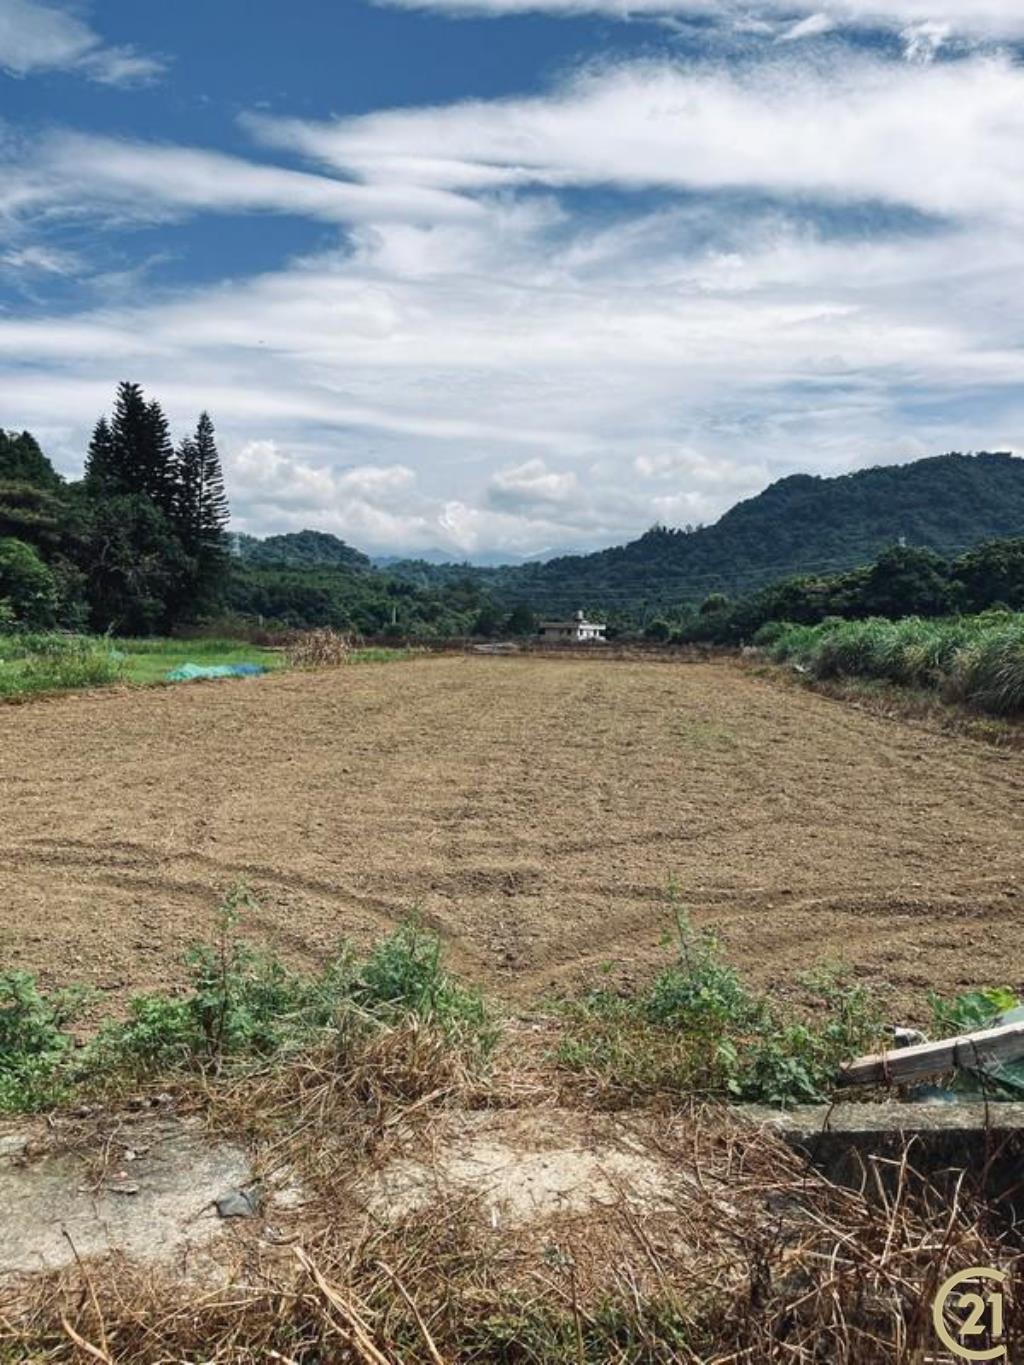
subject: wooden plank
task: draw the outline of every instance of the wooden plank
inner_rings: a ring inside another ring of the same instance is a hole
[[[970,1034],[857,1058],[842,1069],[837,1078],[840,1085],[908,1084],[961,1068],[977,1068],[1024,1057],[1024,1022],[1018,1022]]]

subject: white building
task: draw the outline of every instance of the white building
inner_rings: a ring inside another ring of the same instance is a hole
[[[574,643],[604,643],[607,625],[587,621],[584,611],[576,611],[570,621],[541,621],[539,628],[539,638],[545,642]]]

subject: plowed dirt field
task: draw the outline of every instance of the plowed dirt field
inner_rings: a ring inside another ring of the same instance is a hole
[[[698,921],[719,927],[731,957],[760,981],[782,986],[815,961],[841,957],[909,1001],[933,987],[1024,982],[1024,759],[1018,754],[867,715],[842,703],[780,687],[732,665],[531,658],[425,657],[406,662],[168,688],[89,694],[0,709],[0,963],[36,971],[45,984],[84,981],[121,1000],[133,991],[181,981],[180,955],[190,941],[211,935],[217,897],[241,879],[260,901],[243,930],[298,962],[320,960],[342,935],[366,942],[416,908],[447,940],[455,966],[521,1003],[615,963],[615,975],[643,979],[664,957],[665,887],[672,876]]]

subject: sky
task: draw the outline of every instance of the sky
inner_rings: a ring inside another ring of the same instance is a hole
[[[707,524],[778,477],[799,471],[827,475],[954,450],[1024,450],[1024,5],[1018,0],[641,0],[179,0],[173,5],[0,0],[0,427],[33,430],[62,473],[78,476],[91,429],[125,378],[160,400],[179,436],[208,408],[217,427],[236,529],[260,535],[316,527],[377,555],[440,552],[453,558],[515,560],[624,542],[655,524]]]

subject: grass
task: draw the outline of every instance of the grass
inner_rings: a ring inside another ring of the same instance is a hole
[[[282,652],[228,639],[155,639],[118,639],[114,647],[125,654],[125,679],[136,684],[149,684],[164,681],[168,672],[188,662],[202,665],[248,663],[259,664],[271,670],[285,666]]]
[[[126,683],[145,686],[165,683],[168,673],[186,663],[204,665],[249,663],[274,671],[290,666],[285,652],[226,638],[153,638],[129,639],[51,634],[0,633],[0,700],[19,700],[54,693]],[[410,656],[406,649],[370,647],[353,649],[346,655],[345,663],[390,663]]]
[[[212,1365],[349,1361],[359,1365],[658,1365],[717,1360],[753,1365],[802,1360],[864,1365],[921,1360],[932,1345],[929,1305],[939,1283],[965,1266],[1018,1264],[966,1179],[951,1192],[915,1173],[910,1153],[877,1159],[862,1190],[835,1187],[766,1127],[746,1124],[724,1110],[692,1106],[694,1063],[719,1077],[754,1075],[764,1040],[818,1066],[859,1042],[871,1016],[857,993],[828,996],[815,1029],[797,1037],[764,1000],[747,990],[707,936],[696,933],[678,912],[674,959],[648,989],[620,1002],[584,1000],[577,1018],[560,1016],[586,1070],[608,1055],[601,1038],[625,1040],[613,1058],[619,1082],[647,1092],[649,1076],[676,1084],[646,1116],[632,1113],[621,1131],[674,1173],[667,1205],[656,1209],[628,1196],[522,1229],[495,1216],[489,1202],[440,1184],[424,1208],[367,1218],[361,1192],[374,1171],[409,1158],[429,1163],[447,1131],[463,1132],[482,1107],[557,1111],[571,1101],[558,1081],[566,1058],[543,1073],[517,1051],[509,1070],[486,1066],[499,1040],[496,1021],[478,994],[447,973],[437,939],[411,921],[363,955],[344,949],[318,975],[299,974],[243,943],[238,928],[249,897],[239,890],[221,907],[217,937],[189,955],[189,990],[178,996],[145,996],[83,1048],[67,1030],[81,999],[69,994],[44,996],[26,975],[0,977],[0,1092],[10,1108],[40,1108],[57,1101],[100,1096],[95,1118],[57,1115],[47,1129],[55,1148],[100,1164],[117,1159],[121,1098],[140,1108],[139,1086],[170,1088],[160,1113],[203,1113],[210,1133],[247,1146],[256,1186],[282,1170],[303,1194],[299,1209],[274,1208],[271,1234],[235,1238],[223,1281],[199,1285],[171,1264],[154,1270],[116,1254],[0,1284],[0,1359],[143,1365],[202,1360]],[[953,1001],[942,1018],[962,1022],[1005,1004],[1002,992]],[[672,1041],[689,1038],[693,1052],[678,1073],[659,1065]],[[588,1112],[596,1092],[581,1086],[576,1102]],[[448,1105],[456,1110],[445,1128],[436,1123]]]
[[[927,620],[912,617],[897,621],[870,619],[861,621],[829,620],[816,627],[777,625],[758,640],[773,661],[795,665],[816,680],[870,679],[902,687],[933,691],[947,701],[960,702],[993,717],[1015,717],[1024,714],[1024,614],[993,612],[974,617]]]
[[[0,640],[0,699],[26,698],[58,691],[107,686],[123,681],[126,675],[126,660],[118,655],[106,641],[84,637],[49,635],[1,635]]]

